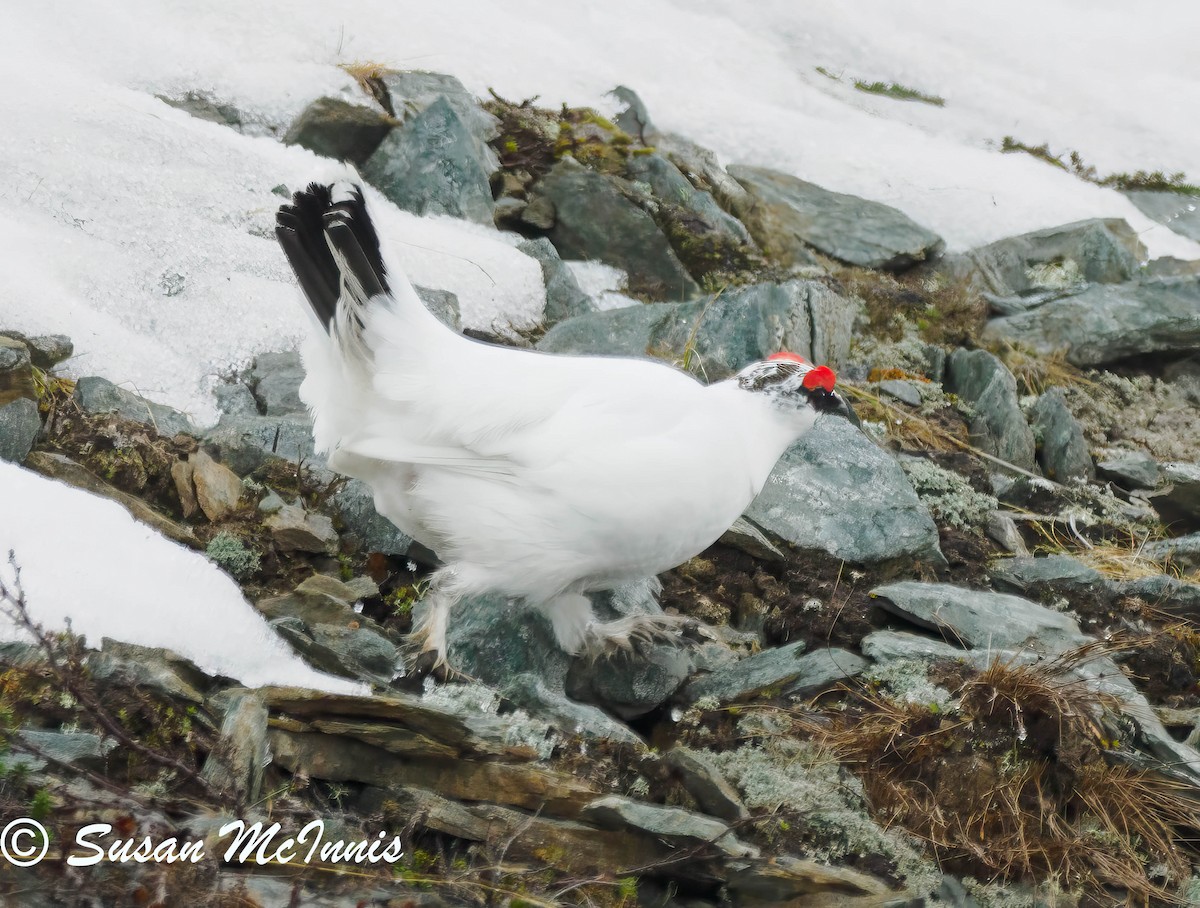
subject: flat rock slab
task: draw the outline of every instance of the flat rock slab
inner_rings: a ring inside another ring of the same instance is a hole
[[[1155,353],[1180,353],[1194,350],[1200,343],[1200,276],[1151,279],[1114,285],[1094,285],[1074,295],[1021,314],[991,320],[984,328],[984,343],[1010,342],[1024,345],[1043,355],[1063,350],[1069,363],[1082,367],[1100,366],[1134,356]]]
[[[122,418],[152,427],[162,436],[170,437],[181,433],[196,434],[189,419],[182,413],[169,407],[149,401],[102,378],[93,376],[78,379],[72,397],[84,412],[94,415],[114,414]]]
[[[1190,239],[1200,242],[1200,198],[1192,195],[1163,191],[1131,190],[1123,193],[1144,215],[1166,226],[1171,230]]]
[[[1134,278],[1147,252],[1131,227],[1123,219],[1090,219],[1003,239],[955,257],[949,265],[959,276],[970,279],[985,292],[1000,298],[1030,297],[1048,291],[1068,290],[1083,283],[1121,283]]]
[[[1128,490],[1141,489],[1153,489],[1161,483],[1162,477],[1157,462],[1146,453],[1129,451],[1107,455],[1096,462],[1097,473],[1103,478],[1112,480]]]
[[[753,200],[746,210],[737,212],[763,250],[770,256],[786,265],[809,264],[812,260],[808,247],[838,260],[863,267],[900,271],[935,255],[944,247],[941,238],[890,206],[829,190],[787,174],[763,168],[736,165],[728,168],[729,173],[741,184]]]
[[[271,533],[275,543],[283,551],[299,551],[315,553],[333,553],[337,549],[339,538],[333,527],[331,519],[323,514],[307,512],[302,508],[292,505],[285,505],[265,520],[264,524]]]
[[[916,582],[900,582],[876,588],[870,594],[882,607],[928,630],[939,632],[972,648],[1015,647],[1029,643],[1052,652],[1059,652],[1088,641],[1074,619],[1021,597],[984,591],[975,591],[948,584],[931,584]]]
[[[576,164],[564,162],[556,166],[538,185],[538,195],[554,206],[554,225],[548,236],[563,259],[601,261],[627,272],[630,291],[657,300],[681,300],[696,296],[700,289],[676,256],[668,241],[651,216],[629,198],[618,178],[588,170]]]
[[[801,550],[822,551],[854,563],[878,563],[908,556],[938,564],[945,562],[939,547],[939,532],[926,506],[921,502],[900,465],[844,418],[823,417],[809,433],[785,452],[761,491],[744,516],[770,538]]]
[[[1024,593],[1039,585],[1047,585],[1064,589],[1081,590],[1092,589],[1104,583],[1105,579],[1101,573],[1076,559],[1065,555],[1051,555],[1044,557],[1019,557],[1004,559],[994,563],[990,571],[993,582],[1016,593]]]
[[[805,644],[801,641],[761,652],[707,674],[699,676],[687,685],[682,694],[684,701],[693,702],[703,697],[713,697],[722,703],[735,702],[770,692],[778,695],[807,693],[856,675],[866,667],[866,660],[844,650],[831,647],[804,654]]]
[[[815,281],[795,280],[782,283],[765,283],[734,289],[691,303],[664,303],[635,306],[585,315],[559,323],[542,338],[537,348],[548,352],[630,356],[682,361],[687,350],[691,359],[690,367],[709,381],[724,379],[748,365],[783,349],[836,368],[846,359],[859,306]]]
[[[710,817],[677,807],[667,807],[639,802],[617,795],[610,795],[587,804],[579,817],[604,829],[622,829],[647,834],[667,841],[679,847],[713,846],[735,857],[757,857],[758,850],[737,840],[725,823]]]

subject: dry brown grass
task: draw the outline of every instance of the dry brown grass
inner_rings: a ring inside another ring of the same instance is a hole
[[[961,705],[958,715],[946,716],[921,705],[898,704],[871,691],[854,691],[851,708],[834,714],[830,723],[805,722],[807,731],[860,773],[875,818],[886,825],[898,825],[928,843],[945,869],[1008,882],[1056,880],[1066,888],[1081,890],[1100,900],[1176,903],[1171,886],[1187,878],[1196,853],[1194,836],[1200,823],[1200,793],[1165,776],[1114,762],[1111,752],[1119,743],[1105,718],[1113,714],[1113,703],[1070,675],[1082,663],[1134,644],[1120,640],[1095,643],[1036,665],[996,660],[980,673],[957,667],[966,677],[956,686]],[[1165,869],[1167,876],[1151,875],[1154,865]]]
[[[1138,535],[1129,531],[1125,537],[1093,542],[1072,533],[1057,520],[1031,520],[1028,526],[1044,540],[1037,547],[1037,551],[1052,554],[1068,554],[1110,578],[1118,580],[1133,580],[1166,574],[1178,577],[1181,572],[1168,561],[1155,560],[1143,551],[1147,543],[1157,538],[1149,534]]]
[[[1086,389],[1098,389],[1099,385],[1078,368],[1067,361],[1065,349],[1046,354],[1039,354],[1023,346],[1005,341],[991,350],[1001,359],[1017,380],[1019,388],[1026,394],[1040,395],[1052,387],[1078,387]]]
[[[890,403],[871,391],[845,382],[839,382],[839,390],[850,398],[856,413],[860,419],[881,423],[886,427],[888,439],[904,451],[953,451],[970,448],[966,425],[959,419],[936,419]]]

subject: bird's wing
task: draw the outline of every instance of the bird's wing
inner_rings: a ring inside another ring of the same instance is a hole
[[[343,441],[343,451],[376,459],[441,466],[458,471],[508,475],[547,457],[547,439],[569,446],[586,443],[598,434],[664,431],[676,413],[672,402],[697,393],[701,387],[694,379],[664,364],[630,359],[563,356],[489,345],[458,336],[439,324],[440,333],[422,332],[418,343],[404,316],[392,307],[371,309],[364,335],[374,355],[373,395],[357,431]]]

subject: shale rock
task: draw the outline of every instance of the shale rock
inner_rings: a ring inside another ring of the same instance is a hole
[[[152,427],[162,436],[171,437],[181,433],[196,434],[189,419],[182,413],[170,407],[152,402],[121,388],[101,377],[84,377],[77,381],[72,397],[84,412],[95,415],[116,414],[122,418]]]
[[[1035,404],[1031,413],[1034,431],[1040,439],[1038,459],[1046,476],[1061,483],[1077,480],[1089,480],[1094,478],[1095,471],[1089,449],[1081,427],[1067,406],[1062,390],[1055,387],[1043,394]]]
[[[767,255],[786,265],[814,264],[810,248],[836,259],[858,266],[898,271],[937,255],[944,246],[941,239],[897,210],[883,204],[828,190],[785,173],[757,167],[731,166],[728,173],[740,182],[752,199],[748,207],[736,212]]]
[[[41,429],[41,420],[37,404],[28,398],[19,397],[6,404],[0,405],[0,460],[21,464],[29,454]]]

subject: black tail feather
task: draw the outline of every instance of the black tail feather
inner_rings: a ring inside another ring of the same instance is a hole
[[[305,190],[294,194],[292,204],[282,206],[277,215],[276,235],[310,305],[327,330],[335,316],[344,277],[351,277],[368,297],[389,292],[378,237],[367,213],[360,189],[356,185],[345,188],[313,183]],[[343,258],[350,275],[342,276],[330,244],[336,248]]]

